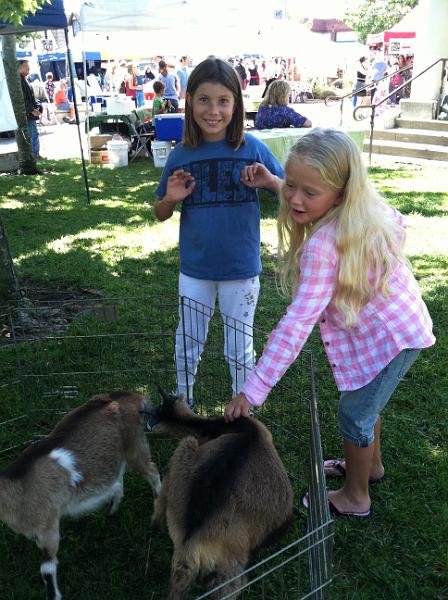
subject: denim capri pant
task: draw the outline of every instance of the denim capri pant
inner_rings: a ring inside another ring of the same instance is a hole
[[[420,353],[420,349],[405,349],[400,352],[373,380],[363,387],[355,390],[341,392],[339,403],[339,426],[343,439],[359,447],[368,447],[374,440],[374,426],[382,410],[386,405],[398,385]]]

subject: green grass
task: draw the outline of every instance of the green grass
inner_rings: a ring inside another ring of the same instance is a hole
[[[384,483],[371,487],[375,516],[370,522],[337,521],[334,541],[332,599],[445,600],[448,596],[448,436],[447,432],[448,298],[448,167],[408,165],[395,169],[375,167],[370,170],[372,180],[389,202],[405,213],[408,226],[407,252],[434,322],[437,344],[423,353],[384,411],[383,446],[386,476]],[[97,291],[104,295],[129,299],[116,323],[100,322],[92,325],[96,333],[112,330],[145,331],[155,326],[150,315],[155,303],[168,306],[176,296],[178,271],[178,214],[163,224],[157,223],[150,211],[160,171],[145,161],[135,161],[126,169],[108,170],[100,166],[88,166],[93,203],[86,205],[80,161],[47,161],[41,165],[47,172],[35,178],[0,176],[0,208],[19,278],[25,284]],[[65,521],[62,530],[60,581],[65,598],[81,597],[86,600],[130,598],[137,600],[165,597],[172,545],[166,535],[152,535],[149,526],[152,504],[148,485],[130,474],[126,479],[127,494],[117,515],[109,519],[102,510],[79,521]],[[92,364],[103,362],[115,371],[137,368],[138,375],[131,374],[142,388],[164,368],[151,342],[130,337],[118,364],[110,363],[111,349],[90,344],[46,348],[38,353],[29,348],[36,373],[49,369],[76,372],[80,356]],[[39,553],[33,544],[0,526],[0,584],[2,600],[43,598],[38,570]],[[277,322],[288,302],[277,294],[275,282],[276,200],[262,197],[262,251],[264,270],[256,319],[257,328],[268,332]],[[341,446],[337,425],[337,392],[316,330],[306,345],[315,355],[323,456],[340,456]],[[14,386],[0,388],[0,413],[2,417],[30,408]],[[293,593],[266,587],[265,598],[294,598]],[[46,378],[40,377],[26,384],[44,394]],[[157,443],[154,452],[163,469],[167,458]],[[20,424],[6,433],[13,441],[21,438]],[[85,383],[86,392],[105,383],[94,378]],[[170,332],[176,319],[172,310],[164,324]],[[10,371],[2,364],[6,377],[15,375],[12,357]],[[81,334],[86,320],[71,326]],[[272,398],[270,405],[275,412],[282,401]],[[206,375],[222,383],[225,374]],[[307,454],[306,444],[302,441],[300,452]],[[305,518],[299,510],[299,527]],[[292,426],[300,427],[291,415]],[[167,353],[172,352],[167,337]]]

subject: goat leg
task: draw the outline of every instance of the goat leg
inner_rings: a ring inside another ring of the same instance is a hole
[[[215,592],[211,597],[215,600],[219,600],[220,598],[229,596],[234,600],[239,596],[241,587],[246,583],[248,579],[246,575],[240,575],[247,567],[247,562],[245,561],[240,562],[235,560],[224,564],[216,564],[216,570],[212,576],[207,579],[207,590],[211,591],[218,586],[235,577],[235,579]],[[231,597],[232,592],[236,592]]]
[[[160,476],[156,464],[151,461],[151,457],[149,447],[145,440],[144,436],[143,439],[137,442],[133,454],[127,456],[127,461],[129,468],[145,477],[149,483],[156,497],[160,492],[161,484]]]
[[[197,564],[192,561],[186,549],[182,548],[183,549],[175,549],[172,561],[172,565],[170,585],[170,591],[167,600],[183,600],[186,591],[196,578],[199,569]]]
[[[41,575],[46,587],[47,595],[47,600],[61,600],[62,597],[57,584],[57,554],[59,547],[60,536],[59,529],[59,515],[53,513],[44,531],[36,535],[36,544],[42,551],[42,561],[40,569]]]
[[[58,587],[57,578],[57,568],[58,562],[55,554],[50,553],[47,548],[43,547],[43,560],[41,564],[40,570],[42,578],[45,584],[47,596],[47,600],[61,600],[62,597]]]
[[[159,496],[161,489],[161,481],[157,466],[154,462],[150,462],[148,472],[147,479],[152,489],[155,496]]]

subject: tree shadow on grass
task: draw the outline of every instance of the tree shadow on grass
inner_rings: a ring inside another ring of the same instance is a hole
[[[395,179],[411,179],[415,177],[421,169],[417,166],[413,165],[415,166],[397,167],[392,169],[383,167],[376,166],[370,167],[368,169],[369,178],[376,184],[384,182],[389,182]]]
[[[382,187],[381,192],[384,197],[403,214],[410,214],[414,213],[419,214],[425,217],[441,217],[448,216],[448,197],[446,193],[436,192],[398,192]]]
[[[173,294],[177,293],[179,266],[179,259],[177,247],[161,251],[156,251],[144,256],[124,257],[111,264],[84,244],[83,247],[72,246],[68,252],[58,253],[53,250],[49,250],[31,255],[21,261],[20,270],[20,279],[33,283],[50,283],[80,289],[89,288],[97,290],[104,294],[124,297],[141,294],[156,295],[162,297],[168,293]]]

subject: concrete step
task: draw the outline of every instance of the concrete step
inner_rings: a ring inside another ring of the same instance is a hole
[[[17,150],[8,150],[9,151],[0,152],[0,172],[7,172],[16,171],[19,166],[18,154]]]
[[[411,129],[428,130],[432,130],[448,132],[448,121],[436,120],[413,120],[400,118],[396,118],[396,127],[400,128]]]
[[[428,144],[410,143],[386,140],[373,140],[372,147],[372,154],[379,154],[431,160],[448,161],[448,147],[432,144]],[[363,151],[369,153],[369,140],[368,137],[364,139]]]
[[[385,140],[409,143],[448,146],[448,132],[432,130],[395,128],[396,129],[378,129],[374,130],[374,140]],[[370,135],[370,131],[365,131],[364,136],[364,140],[369,139]]]

